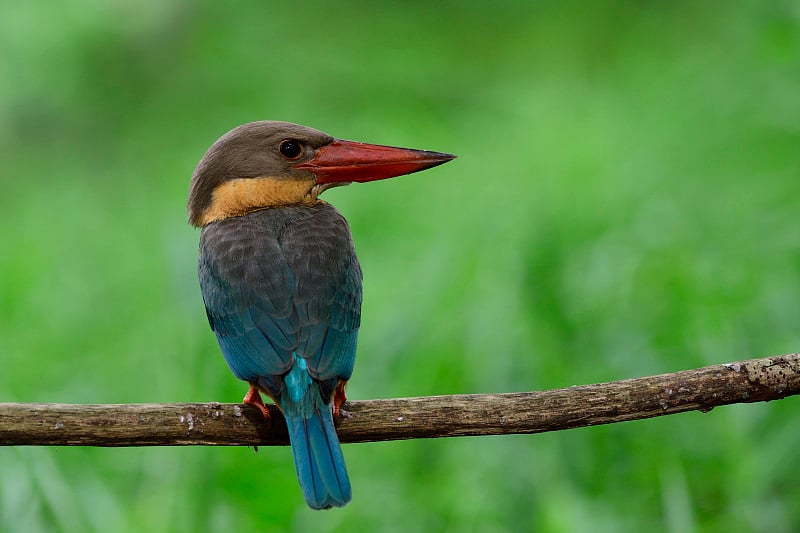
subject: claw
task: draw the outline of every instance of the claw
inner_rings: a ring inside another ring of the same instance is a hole
[[[341,407],[347,399],[345,392],[346,381],[339,381],[336,386],[333,397],[333,416],[338,418],[341,414]]]
[[[253,385],[251,383],[249,390],[245,395],[242,401],[243,404],[250,405],[257,407],[261,412],[266,420],[270,422],[270,415],[269,411],[267,407],[263,402],[258,389]]]

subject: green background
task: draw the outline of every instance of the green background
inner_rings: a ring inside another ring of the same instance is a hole
[[[0,402],[113,402],[238,401],[247,388],[228,371],[206,320],[195,275],[198,232],[186,224],[185,199],[192,168],[215,138],[240,123],[267,118],[303,123],[343,138],[457,153],[460,159],[422,174],[325,193],[350,221],[365,275],[363,318],[356,369],[348,391],[352,399],[545,389],[642,376],[800,350],[800,9],[798,2],[279,2],[5,2],[0,17]],[[800,402],[792,399],[550,434],[345,445],[354,501],[344,509],[315,513],[303,505],[288,448],[197,448],[0,448],[0,531],[643,531],[797,531],[800,527]]]

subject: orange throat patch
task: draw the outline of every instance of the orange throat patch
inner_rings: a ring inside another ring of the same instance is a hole
[[[285,205],[302,204],[312,204],[317,202],[317,193],[314,180],[304,180],[266,177],[234,179],[224,182],[214,190],[211,203],[203,212],[199,220],[199,225],[204,226],[213,222],[236,216],[241,216],[257,210]]]

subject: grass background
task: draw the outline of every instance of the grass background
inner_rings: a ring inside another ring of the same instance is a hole
[[[405,2],[270,3],[86,1],[69,5],[52,2],[5,3],[0,10],[0,401],[93,402],[238,401],[246,389],[227,369],[206,322],[195,274],[198,232],[187,226],[184,208],[190,171],[213,140],[241,122],[270,118],[303,123],[342,138],[458,153],[459,159],[438,169],[394,180],[333,190],[325,196],[349,218],[365,274],[365,296],[358,362],[348,393],[355,399],[438,394],[534,390],[620,379],[800,350],[800,236],[797,206],[800,187],[800,10],[796,2]],[[349,445],[344,447],[355,495],[346,509],[317,513],[304,508],[288,449],[204,448],[126,449],[0,448],[0,531],[593,531],[797,531],[800,526],[800,403],[791,399],[771,404],[741,405],[659,419],[549,434]]]

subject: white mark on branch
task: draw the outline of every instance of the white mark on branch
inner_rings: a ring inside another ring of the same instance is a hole
[[[186,423],[188,423],[188,429],[189,433],[194,427],[194,423],[193,416],[191,413],[187,413],[186,416],[182,415],[179,416],[179,420],[181,424]]]
[[[399,422],[402,422],[404,420],[403,416],[400,416],[395,419]]]
[[[54,429],[61,430],[64,426],[63,422],[59,420],[59,422],[58,420],[54,426]]]
[[[234,405],[233,409],[233,413],[235,417],[240,417],[242,416],[242,412],[240,407],[238,405]]]

